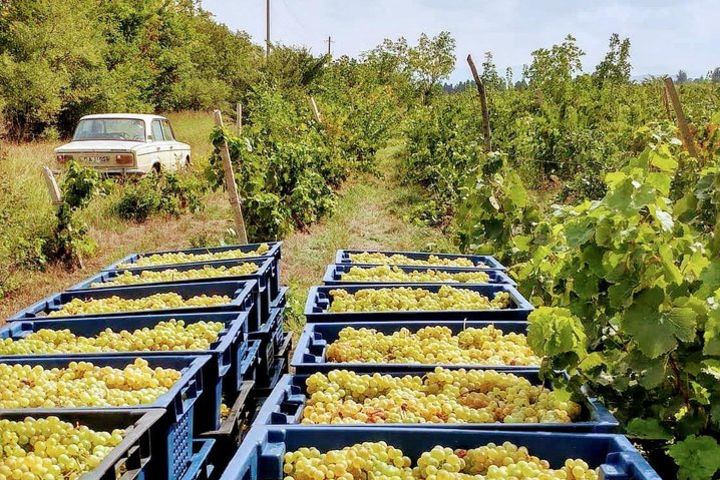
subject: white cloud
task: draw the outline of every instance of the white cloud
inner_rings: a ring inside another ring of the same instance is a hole
[[[618,0],[570,2],[563,0],[442,0],[271,0],[272,23],[271,40],[288,44],[303,45],[318,53],[326,51],[328,34],[333,36],[333,53],[355,55],[372,48],[386,38],[406,37],[412,42],[423,32],[434,34],[442,30],[449,30],[457,40],[458,65],[453,80],[469,78],[464,59],[469,52],[479,59],[484,51],[492,51],[501,73],[506,66],[512,66],[518,76],[521,65],[530,61],[530,51],[560,42],[568,32],[573,34],[586,54],[582,62],[587,72],[604,56],[610,34],[614,32],[630,37],[632,44],[632,61],[635,75],[673,73],[682,67],[692,76],[702,75],[712,67],[720,66],[720,57],[716,54],[719,40],[720,11],[716,0]],[[265,0],[203,0],[203,7],[215,14],[218,19],[232,28],[247,31],[261,44],[265,35]]]

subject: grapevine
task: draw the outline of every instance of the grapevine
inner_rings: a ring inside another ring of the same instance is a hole
[[[146,270],[136,273],[129,271],[125,271],[116,277],[112,281],[104,282],[95,282],[90,285],[90,288],[101,288],[150,283],[156,283],[211,278],[227,277],[248,275],[256,272],[258,269],[257,265],[251,263],[247,263],[228,268],[224,266],[214,267],[207,265],[201,268],[181,271],[176,269],[170,269],[159,271],[150,271]]]
[[[188,307],[207,307],[226,304],[230,302],[231,298],[227,296],[214,295],[210,296],[204,295],[196,296],[184,299],[177,293],[163,293],[137,299],[125,299],[115,296],[103,299],[92,299],[84,300],[76,298],[65,304],[58,310],[49,313],[47,317],[84,315],[95,314],[129,312],[151,310],[158,310]]]
[[[356,363],[398,363],[500,365],[540,365],[540,360],[528,345],[524,334],[512,333],[505,334],[499,329],[491,325],[483,328],[468,327],[457,335],[453,335],[449,327],[439,326],[424,327],[413,333],[403,328],[389,335],[372,329],[347,327],[341,330],[337,339],[327,347],[326,356],[328,362]]]

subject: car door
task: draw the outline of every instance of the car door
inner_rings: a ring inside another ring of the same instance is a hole
[[[176,170],[181,168],[184,166],[186,153],[179,142],[176,141],[171,125],[167,119],[162,119],[161,123],[165,140],[167,142],[169,153],[168,157],[170,162],[171,162]]]
[[[152,138],[155,155],[163,170],[174,171],[175,169],[175,164],[169,143],[165,137],[165,133],[163,128],[161,119],[153,119],[151,125]]]

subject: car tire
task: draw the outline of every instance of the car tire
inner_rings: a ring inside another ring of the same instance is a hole
[[[158,174],[159,174],[162,172],[162,168],[160,163],[154,163],[152,167],[152,169],[153,173]]]

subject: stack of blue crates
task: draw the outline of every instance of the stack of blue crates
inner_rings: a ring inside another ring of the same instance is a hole
[[[353,292],[391,286],[409,286],[437,291],[443,284],[393,282],[381,283],[348,283],[342,279],[352,266],[367,268],[378,265],[353,265],[351,255],[360,251],[339,250],[334,264],[329,265],[323,279],[324,285],[310,288],[305,311],[307,322],[290,363],[294,373],[284,376],[260,408],[252,427],[228,467],[220,476],[221,480],[279,480],[283,479],[283,454],[304,447],[314,447],[324,451],[369,441],[384,441],[400,449],[415,462],[421,453],[439,445],[454,448],[472,448],[491,443],[500,444],[506,441],[528,448],[531,453],[546,459],[557,469],[566,458],[583,458],[590,466],[600,468],[601,478],[609,480],[656,480],[660,478],[625,437],[614,433],[619,424],[612,414],[596,399],[586,396],[581,401],[582,416],[572,423],[412,424],[370,424],[312,425],[300,424],[307,399],[306,378],[314,373],[342,369],[365,373],[377,373],[393,375],[422,374],[438,367],[456,368],[494,369],[526,378],[533,384],[544,384],[537,367],[515,367],[507,365],[452,365],[337,363],[326,361],[326,350],[344,327],[367,328],[390,334],[404,328],[412,332],[427,326],[444,325],[456,334],[468,327],[480,328],[491,325],[505,332],[526,333],[527,317],[534,308],[516,289],[504,266],[491,256],[433,254],[442,259],[462,257],[473,264],[466,267],[399,265],[400,270],[411,271],[430,269],[451,272],[484,270],[490,278],[486,284],[453,284],[454,288],[468,289],[490,296],[499,292],[507,292],[512,300],[509,308],[498,310],[469,311],[457,310],[440,311],[331,313],[329,307],[332,301],[329,291],[338,287]],[[416,260],[428,260],[431,254],[412,252],[371,252],[388,255],[401,254]]]
[[[166,393],[151,404],[119,408],[75,408],[0,410],[0,418],[42,417],[54,415],[73,423],[80,423],[99,430],[130,429],[127,436],[87,478],[115,480],[117,471],[129,471],[127,478],[154,480],[204,480],[216,477],[236,451],[242,435],[255,412],[258,396],[266,396],[287,369],[291,342],[283,327],[286,291],[280,284],[281,242],[270,242],[263,253],[253,254],[262,244],[256,244],[132,254],[63,292],[51,295],[17,313],[0,328],[0,339],[19,339],[43,329],[67,330],[79,336],[94,336],[107,329],[118,331],[152,328],[161,322],[176,319],[189,324],[203,321],[223,323],[224,328],[209,349],[194,351],[152,351],[18,355],[0,357],[0,363],[38,365],[48,368],[61,368],[73,361],[88,361],[96,365],[122,368],[141,357],[152,367],[171,368],[181,371],[181,379]],[[48,316],[73,299],[125,298],[132,299],[173,292],[185,298],[201,295],[223,295],[232,299],[227,303],[210,307],[187,307],[96,315]],[[222,266],[230,268],[249,263],[257,265],[255,272],[247,275],[103,287],[121,275],[139,275],[145,271],[179,270],[183,271]],[[139,260],[151,254],[184,253],[184,263],[144,266]],[[192,255],[225,252],[228,259],[192,261]],[[241,251],[234,259],[233,251]]]

